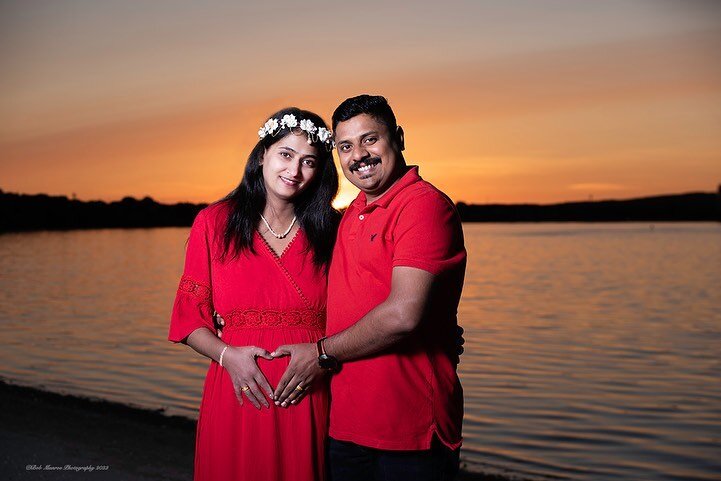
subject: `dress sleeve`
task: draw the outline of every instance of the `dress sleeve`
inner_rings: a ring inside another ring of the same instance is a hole
[[[465,262],[466,258],[461,222],[456,210],[452,203],[439,194],[433,193],[426,193],[412,200],[403,210],[399,217],[395,230],[394,237],[395,244],[393,260],[393,267],[400,266],[412,267],[424,270],[437,275],[457,267]]]
[[[205,211],[201,211],[196,217],[191,228],[187,245],[184,269],[177,292],[171,316],[168,339],[173,342],[180,342],[185,340],[191,332],[204,326],[215,333],[216,331],[212,318],[213,307],[212,302],[210,245]]]

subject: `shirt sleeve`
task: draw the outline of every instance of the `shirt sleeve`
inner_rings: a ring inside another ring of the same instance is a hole
[[[429,192],[411,200],[400,214],[394,233],[394,244],[393,267],[402,266],[418,268],[436,275],[457,267],[465,262],[466,257],[461,222],[454,205],[440,194]]]
[[[216,331],[212,318],[213,307],[212,302],[211,269],[210,246],[205,212],[201,211],[196,217],[191,228],[187,245],[184,269],[177,291],[170,322],[168,340],[177,343],[185,340],[191,332],[204,326],[215,333]]]

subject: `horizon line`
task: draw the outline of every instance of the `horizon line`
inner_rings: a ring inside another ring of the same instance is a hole
[[[462,200],[455,200],[451,199],[455,205],[462,204],[466,206],[512,206],[527,205],[548,206],[575,203],[587,203],[621,201],[627,201],[663,197],[699,194],[712,194],[721,196],[721,183],[719,183],[716,191],[689,191],[670,193],[665,193],[625,198],[596,198],[570,200],[548,203],[521,202],[515,203],[496,203],[492,202],[478,203],[469,203]],[[101,202],[107,204],[117,202],[121,202],[127,199],[138,201],[149,199],[157,204],[170,206],[183,204],[198,205],[209,205],[222,199],[205,202],[180,201],[170,203],[157,200],[150,195],[146,195],[142,197],[136,197],[129,195],[116,200],[90,199],[80,199],[74,196],[68,196],[67,194],[31,193],[14,192],[6,191],[0,187],[0,194],[7,194],[23,196],[41,196],[63,198],[73,201],[84,202]],[[345,208],[349,205],[338,206],[338,208]]]

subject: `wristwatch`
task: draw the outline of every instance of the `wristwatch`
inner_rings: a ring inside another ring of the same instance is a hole
[[[331,372],[338,372],[340,369],[340,364],[337,358],[326,353],[323,342],[326,338],[325,336],[317,341],[318,360],[320,367]]]

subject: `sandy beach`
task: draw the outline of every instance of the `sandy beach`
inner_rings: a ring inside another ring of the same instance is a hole
[[[0,426],[0,443],[2,454],[0,469],[3,480],[59,480],[82,479],[105,480],[192,480],[195,421],[186,418],[166,416],[161,413],[104,401],[59,394],[0,382]]]
[[[167,416],[161,412],[138,408],[96,399],[90,399],[50,392],[0,381],[0,448],[1,452],[0,477],[4,480],[85,480],[192,481],[195,430],[196,421],[178,416]],[[509,478],[462,472],[459,480],[503,481]]]

